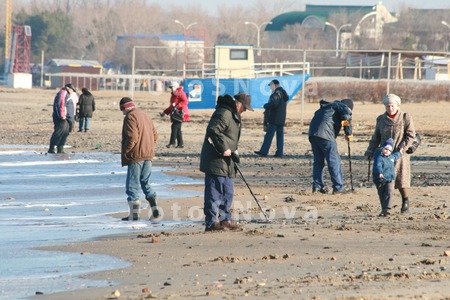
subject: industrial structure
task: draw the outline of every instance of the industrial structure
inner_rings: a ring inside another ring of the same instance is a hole
[[[6,0],[6,4],[5,49],[4,76],[3,77],[8,86],[16,88],[32,88],[32,76],[30,72],[31,39],[31,26],[21,25],[12,26],[12,0]]]

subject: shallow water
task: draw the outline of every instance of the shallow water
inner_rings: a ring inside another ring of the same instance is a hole
[[[119,155],[110,153],[66,154],[48,155],[44,153],[31,150],[21,151],[7,151],[4,145],[0,154],[0,299],[21,299],[34,295],[37,291],[46,294],[95,286],[107,286],[115,283],[104,281],[94,281],[82,279],[79,275],[89,272],[126,267],[129,263],[104,255],[82,255],[78,253],[70,253],[33,250],[34,247],[56,245],[90,240],[103,235],[154,230],[183,225],[175,221],[153,224],[148,221],[130,222],[123,222],[107,215],[128,210],[124,188],[126,169],[121,167]],[[189,178],[169,176],[162,173],[160,168],[153,168],[152,177],[152,184],[162,202],[164,198],[175,198],[182,195],[170,189],[170,185],[198,183]],[[197,196],[197,192],[183,191],[182,197]]]

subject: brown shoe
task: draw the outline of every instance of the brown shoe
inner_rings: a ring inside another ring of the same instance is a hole
[[[220,221],[220,225],[227,229],[232,230],[241,230],[241,226],[238,225],[234,222],[230,220],[225,220],[221,222]]]
[[[214,222],[211,226],[205,228],[205,232],[214,231],[221,231],[225,230],[225,227],[223,226],[218,222]]]

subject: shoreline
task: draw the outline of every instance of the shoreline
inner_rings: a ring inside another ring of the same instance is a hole
[[[449,258],[443,255],[450,247],[444,237],[448,226],[445,220],[432,219],[429,206],[422,201],[414,214],[395,213],[391,218],[378,218],[368,203],[354,203],[362,196],[376,199],[376,190],[368,187],[346,197],[338,197],[331,195],[300,195],[305,204],[291,206],[306,213],[308,204],[321,202],[318,217],[308,221],[304,214],[290,220],[279,218],[270,223],[260,222],[243,222],[244,230],[239,232],[205,233],[201,222],[173,229],[103,236],[93,241],[50,247],[51,250],[111,255],[132,263],[131,267],[88,274],[82,278],[120,282],[117,286],[84,289],[32,297],[32,299],[113,299],[119,291],[121,299],[140,299],[144,298],[177,299],[206,296],[256,299],[262,297],[308,299],[316,297],[327,299],[353,299],[358,296],[367,299],[381,299],[423,297],[430,299],[444,299],[450,292]],[[244,186],[238,186],[236,202],[249,199]],[[416,189],[422,195],[432,195],[435,188],[428,187]],[[185,205],[199,200],[195,197],[185,199]],[[450,193],[450,187],[438,187],[443,193]],[[285,203],[296,203],[301,198],[295,194],[293,201]],[[408,238],[391,233],[402,231]],[[163,205],[168,206],[172,201],[167,200]],[[274,210],[283,209],[275,205]],[[427,231],[432,226],[433,232]],[[381,249],[385,254],[379,255]]]
[[[275,151],[275,140],[268,157],[262,159],[252,153],[261,146],[264,135],[262,128],[262,110],[245,113],[239,149],[242,161],[241,169],[257,198],[276,219],[271,223],[243,223],[245,230],[239,232],[205,233],[200,221],[185,229],[158,230],[159,243],[151,243],[151,237],[131,233],[124,236],[107,236],[94,241],[66,245],[57,249],[79,253],[96,253],[115,256],[134,264],[129,268],[86,275],[85,278],[120,282],[119,286],[92,288],[49,295],[33,296],[32,299],[110,299],[116,290],[120,292],[120,299],[140,299],[155,296],[162,299],[180,299],[204,297],[235,299],[245,298],[313,299],[446,299],[450,293],[450,260],[445,254],[450,248],[447,237],[450,230],[450,182],[450,125],[448,118],[450,102],[403,103],[401,109],[411,114],[416,128],[424,137],[412,163],[411,212],[400,215],[400,197],[397,190],[394,194],[394,214],[388,218],[377,218],[380,206],[375,187],[368,177],[368,164],[362,158],[373,130],[376,117],[385,110],[382,104],[363,103],[362,99],[355,99],[354,122],[354,139],[352,145],[354,194],[345,195],[316,195],[311,193],[311,158],[307,134],[309,121],[318,107],[318,103],[300,103],[299,99],[293,99],[288,106],[288,116],[285,131],[285,158],[272,158]],[[157,116],[168,104],[168,94],[159,95],[136,93],[135,102],[152,117],[159,135],[154,166],[166,165],[175,168],[171,172],[203,181],[203,174],[198,169],[198,159],[207,123],[213,110],[190,110],[192,122],[183,123],[184,149],[169,149],[165,147],[170,137],[170,120]],[[15,91],[10,93],[0,93],[4,120],[1,130],[1,144],[46,145],[51,134],[51,104],[56,91]],[[69,136],[70,153],[119,152],[122,115],[116,106],[123,93],[100,92],[95,94],[97,108],[88,133],[74,133]],[[235,178],[235,212],[239,219],[265,220],[258,214],[259,209],[242,180]],[[190,207],[203,207],[203,196],[178,199],[180,218],[188,220]],[[341,136],[337,139],[346,186],[350,184],[347,143]],[[170,201],[159,201],[170,212]],[[202,192],[203,184],[188,187]],[[172,192],[184,195],[178,188]]]

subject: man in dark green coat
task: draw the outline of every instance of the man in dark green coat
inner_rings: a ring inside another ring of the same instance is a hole
[[[224,230],[226,229],[235,230],[240,227],[232,221],[230,210],[232,203],[234,191],[234,184],[232,178],[236,176],[235,163],[238,159],[237,151],[241,128],[241,114],[247,110],[253,111],[250,96],[244,93],[239,93],[233,97],[229,95],[219,96],[217,101],[217,105],[208,125],[202,148],[200,160],[200,171],[205,172],[204,210],[206,231]]]

